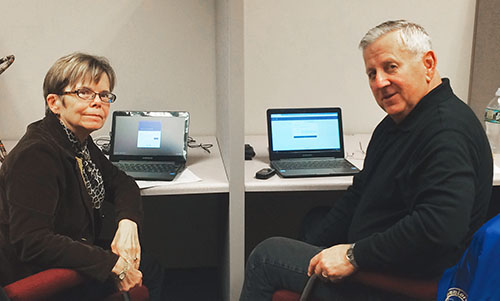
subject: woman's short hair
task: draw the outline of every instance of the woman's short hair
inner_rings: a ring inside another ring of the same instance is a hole
[[[43,86],[44,99],[46,99],[49,94],[62,94],[67,86],[74,87],[80,82],[91,82],[98,83],[102,75],[105,74],[108,76],[110,85],[110,92],[113,91],[116,76],[113,69],[106,58],[77,52],[62,57],[56,61],[46,74]]]
[[[402,44],[410,51],[416,54],[422,54],[422,55],[428,51],[432,50],[432,46],[430,37],[422,26],[405,20],[397,20],[395,21],[387,21],[369,30],[362,39],[359,44],[359,48],[363,50],[382,36],[393,31],[399,31]]]

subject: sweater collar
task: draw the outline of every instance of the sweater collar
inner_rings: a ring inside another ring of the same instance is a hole
[[[442,78],[442,83],[436,87],[423,97],[417,104],[414,108],[402,122],[398,124],[395,123],[390,116],[386,116],[383,122],[388,126],[390,131],[397,131],[408,132],[414,129],[418,124],[418,120],[424,115],[426,111],[430,110],[434,110],[438,105],[449,97],[453,92],[449,82],[449,78]]]

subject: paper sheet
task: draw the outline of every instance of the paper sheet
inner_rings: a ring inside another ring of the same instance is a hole
[[[135,180],[138,185],[140,189],[144,189],[157,186],[168,186],[183,183],[192,183],[197,182],[202,180],[202,179],[195,175],[192,171],[187,168],[185,168],[183,172],[179,175],[172,181],[153,181]]]

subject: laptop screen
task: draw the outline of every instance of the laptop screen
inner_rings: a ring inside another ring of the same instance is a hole
[[[270,109],[267,111],[268,125],[268,138],[270,154],[271,159],[280,159],[276,157],[295,157],[324,156],[343,157],[344,152],[343,145],[343,140],[341,114],[340,108],[301,108],[299,109]]]
[[[315,113],[297,113],[271,114],[271,127],[273,143],[273,151],[315,150],[340,149],[339,127],[338,116],[338,112],[326,112],[324,113],[319,112]]]
[[[111,149],[110,160],[115,160],[141,158],[142,159],[163,160],[178,157],[187,158],[187,142],[189,119],[189,114],[186,112],[143,112],[121,111],[115,111],[113,114]]]

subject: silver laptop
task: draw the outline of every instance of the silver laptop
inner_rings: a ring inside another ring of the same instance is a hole
[[[268,146],[271,165],[282,177],[343,176],[357,174],[360,170],[344,158],[344,149],[341,108],[293,108],[291,109],[267,109]]]
[[[113,113],[111,134],[110,157],[112,163],[134,178],[140,180],[157,180],[172,181],[185,167],[187,156],[187,143],[189,123],[189,113],[182,111],[145,112],[137,111],[117,111]]]

